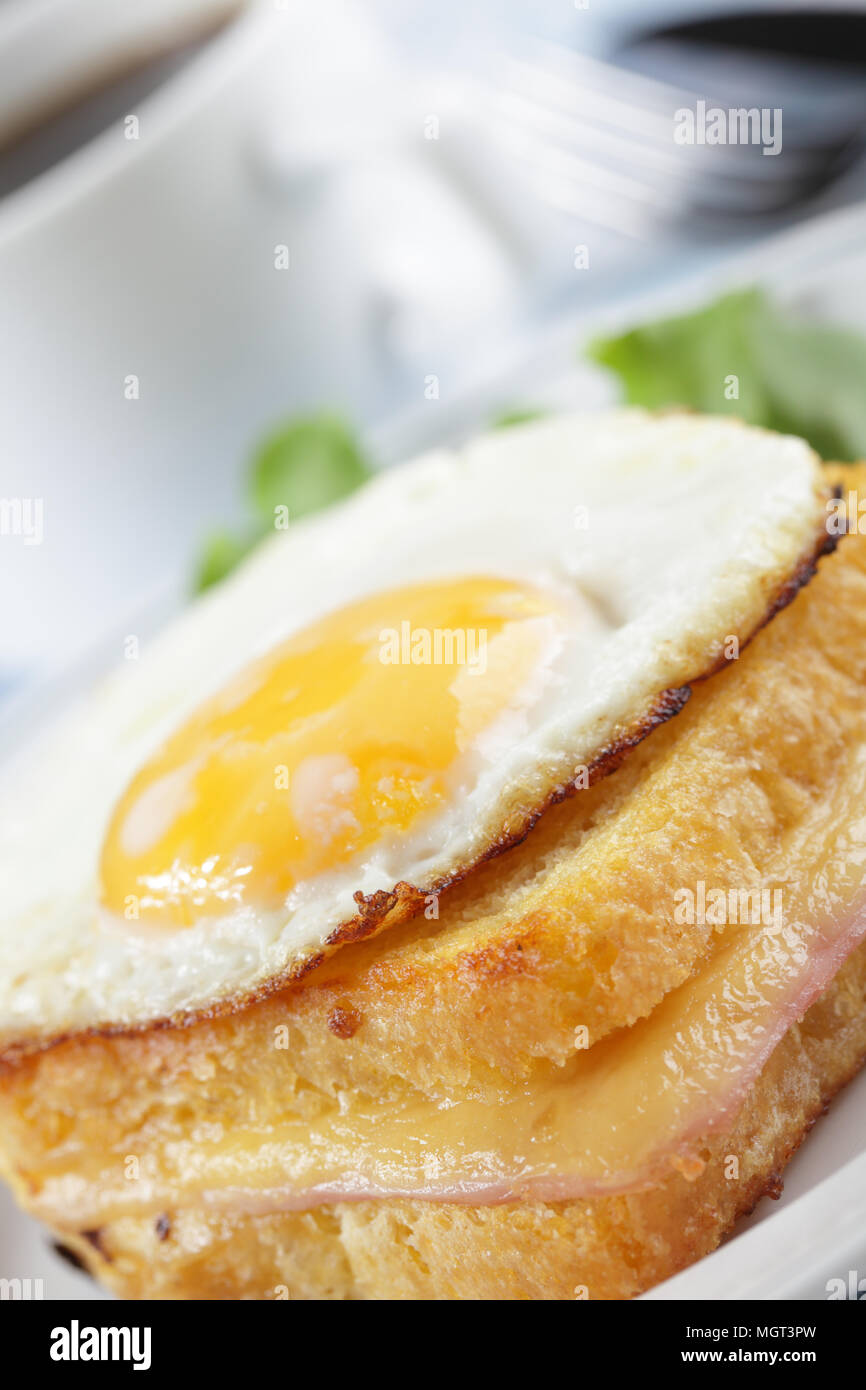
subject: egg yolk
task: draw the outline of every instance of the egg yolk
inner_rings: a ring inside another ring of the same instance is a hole
[[[468,771],[461,757],[498,718],[537,697],[538,682],[531,679],[547,661],[558,625],[554,601],[533,587],[489,576],[421,584],[372,596],[322,618],[255,662],[197,711],[134,777],[115,809],[103,845],[100,868],[102,903],[115,914],[176,926],[248,905],[278,906],[299,883],[344,865],[376,843],[401,835],[459,796]]]

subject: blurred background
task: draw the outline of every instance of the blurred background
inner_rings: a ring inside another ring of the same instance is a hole
[[[729,408],[809,434],[818,446],[853,455],[866,446],[862,353],[866,103],[866,9],[861,5],[662,0],[651,7],[628,0],[0,0],[0,698],[12,699],[118,632],[141,634],[193,590],[227,570],[260,530],[249,501],[254,470],[308,468],[354,475],[515,412],[621,397]],[[711,142],[701,110],[763,112],[759,140]],[[723,401],[721,381],[739,372],[743,398]],[[683,110],[697,122],[681,140]]]

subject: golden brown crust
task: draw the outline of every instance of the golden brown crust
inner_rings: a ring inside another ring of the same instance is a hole
[[[779,1196],[782,1169],[834,1093],[856,1072],[866,1056],[866,944],[857,949],[825,993],[776,1048],[728,1133],[697,1142],[691,1182],[680,1170],[651,1191],[595,1199],[476,1208],[404,1201],[325,1207],[313,1212],[232,1218],[179,1210],[153,1218],[125,1218],[87,1236],[63,1236],[92,1271],[123,1297],[173,1299],[625,1299],[637,1295],[714,1249],[736,1220],[764,1195]]]
[[[516,825],[512,816],[508,830],[499,835],[478,860],[423,890],[404,882],[398,883],[392,892],[380,891],[366,896],[360,892],[353,895],[359,909],[358,915],[332,932],[325,943],[330,946],[356,943],[370,937],[386,926],[399,924],[417,914],[430,896],[437,896],[460,883],[482,865],[522,843],[544,814],[567,798],[576,794],[577,788],[571,783],[549,793],[545,803],[525,810]],[[632,750],[661,725],[679,713],[691,696],[691,685],[664,690],[654,700],[648,712],[627,731],[595,757],[586,770],[586,786],[592,786],[617,769]],[[300,980],[321,964],[324,956],[320,954],[272,986],[277,990],[290,980]]]

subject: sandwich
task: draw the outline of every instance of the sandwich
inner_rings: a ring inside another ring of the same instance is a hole
[[[764,1194],[779,1195],[784,1165],[829,1101],[866,1057],[866,925],[862,807],[866,780],[866,546],[840,500],[866,487],[866,468],[825,468],[804,442],[723,419],[630,410],[544,419],[424,457],[378,478],[330,512],[290,525],[6,766],[0,798],[0,1168],[23,1206],[97,1277],[126,1299],[630,1299],[712,1250]]]

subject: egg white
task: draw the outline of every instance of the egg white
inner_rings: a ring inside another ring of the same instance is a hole
[[[101,1026],[130,1026],[242,998],[317,952],[336,927],[354,917],[354,892],[369,894],[405,881],[425,890],[473,864],[501,838],[506,822],[538,807],[647,714],[659,692],[684,685],[715,666],[729,637],[745,641],[765,618],[784,582],[816,551],[825,521],[819,464],[806,443],[721,419],[628,410],[553,418],[487,435],[459,449],[437,451],[379,477],[341,505],[275,533],[232,578],[191,606],[133,661],[123,663],[98,689],[5,766],[0,782],[0,1041],[7,1044]],[[528,581],[559,597],[567,616],[554,633],[545,678],[499,721],[465,766],[461,794],[417,832],[382,842],[356,862],[301,884],[278,909],[251,907],[173,931],[110,919],[98,907],[97,863],[108,818],[127,781],[172,730],[243,665],[294,631],[366,594],[431,579],[480,573]]]

